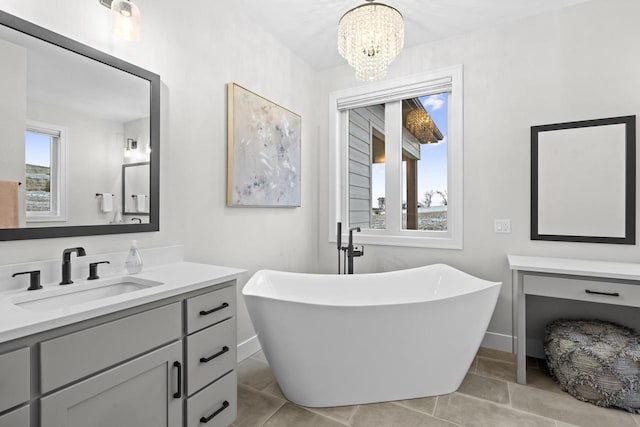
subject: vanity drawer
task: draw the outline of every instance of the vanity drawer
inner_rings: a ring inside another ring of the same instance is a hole
[[[30,397],[30,348],[25,348],[0,355],[0,412],[28,401]],[[0,426],[4,425],[0,422]]]
[[[187,423],[186,427],[226,427],[232,423],[237,417],[237,389],[236,372],[232,371],[219,380],[207,387],[188,399],[186,404],[187,418]],[[202,418],[210,418],[206,424]]]
[[[525,294],[585,301],[618,305],[640,307],[640,285],[625,284],[561,278],[554,278],[539,276],[526,276],[523,285]]]
[[[18,409],[17,409],[4,415],[0,416],[0,427],[30,427],[30,406],[28,405]]]
[[[46,392],[116,364],[181,337],[181,311],[180,302],[151,310],[44,342],[40,343],[41,367],[41,392]]]
[[[187,333],[189,334],[221,321],[235,315],[236,299],[236,288],[234,285],[195,297],[187,299]]]
[[[187,383],[188,395],[192,394],[236,367],[236,331],[235,318],[231,318],[187,337]]]

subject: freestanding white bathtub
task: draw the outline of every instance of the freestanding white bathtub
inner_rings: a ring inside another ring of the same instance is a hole
[[[451,393],[459,387],[476,354],[495,307],[501,283],[481,280],[442,263],[418,268],[384,273],[349,275],[327,275],[292,273],[264,270],[258,271],[244,287],[243,294],[261,346],[284,395],[295,404],[312,407],[339,406],[424,397]]]

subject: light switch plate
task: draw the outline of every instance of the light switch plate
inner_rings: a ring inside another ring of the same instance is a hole
[[[495,219],[494,222],[494,232],[497,233],[501,233],[506,234],[511,233],[511,224],[510,219]]]

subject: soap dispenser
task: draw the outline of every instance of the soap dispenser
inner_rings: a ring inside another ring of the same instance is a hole
[[[130,250],[125,263],[126,269],[129,274],[134,274],[142,272],[143,264],[142,259],[138,250],[137,245],[137,241],[133,239]]]

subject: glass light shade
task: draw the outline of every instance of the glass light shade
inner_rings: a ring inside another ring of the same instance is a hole
[[[377,80],[384,77],[387,71],[387,67],[396,57],[404,46],[404,21],[400,12],[394,8],[386,5],[369,1],[370,2],[350,10],[340,19],[338,31],[338,51],[355,69],[357,79],[365,81]]]
[[[418,108],[409,111],[406,117],[406,127],[421,143],[433,143],[438,142],[438,138],[436,136],[436,126],[429,114],[425,110]]]
[[[118,38],[125,40],[139,40],[140,36],[140,12],[138,6],[127,0],[114,0],[111,4],[113,31]]]

